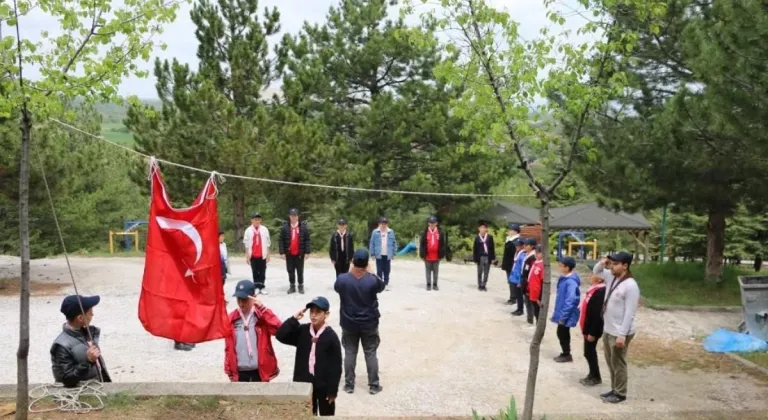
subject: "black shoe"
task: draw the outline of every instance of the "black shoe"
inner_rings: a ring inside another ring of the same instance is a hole
[[[534,320],[532,319],[527,319],[527,323],[531,325],[534,325]]]
[[[298,287],[298,292],[299,294],[303,294],[305,293],[304,289],[304,285],[300,284]]]
[[[354,387],[349,385],[345,385],[343,389],[346,393],[350,394],[354,393]]]
[[[190,344],[178,342],[175,342],[174,347],[175,350],[184,351],[191,351],[195,346],[194,344]]]
[[[477,288],[478,291],[482,291],[482,286],[480,285],[478,285]]]
[[[369,394],[374,395],[378,394],[379,393],[383,390],[383,387],[380,385],[376,385],[374,386],[370,386],[369,389]]]
[[[614,390],[609,390],[611,391],[601,394],[600,395],[601,399],[605,399],[614,395],[616,395]]]
[[[426,289],[427,291],[431,291],[432,290],[432,286],[431,284],[427,284]]]
[[[524,312],[520,310],[517,310],[510,313],[514,316],[520,316],[524,315]]]
[[[515,303],[515,300],[511,299],[509,299],[506,303],[507,305],[511,305]]]
[[[481,290],[487,292],[488,290],[486,286],[484,285]]]
[[[438,285],[436,283],[432,288],[432,290],[437,291],[439,291]]]
[[[573,358],[571,354],[565,355],[566,354],[561,354],[553,359],[554,361],[558,363],[562,363],[573,362]]]
[[[622,396],[615,393],[614,394],[609,396],[605,398],[603,398],[603,402],[607,403],[616,404],[626,401],[626,396]]]
[[[598,385],[602,384],[602,380],[599,378],[594,378],[590,376],[586,376],[588,377],[582,378],[579,382],[583,385],[589,387]]]
[[[288,290],[287,293],[287,294],[291,294],[296,293],[296,289],[295,285],[291,285]]]

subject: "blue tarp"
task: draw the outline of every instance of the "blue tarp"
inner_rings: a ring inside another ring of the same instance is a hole
[[[412,243],[409,243],[398,252],[397,251],[397,256],[403,256],[409,253],[414,252],[418,249],[417,245],[415,243],[411,242]]]
[[[754,336],[724,329],[719,329],[704,339],[703,344],[704,348],[709,352],[717,353],[732,352],[751,352],[768,351],[768,342],[762,340]]]

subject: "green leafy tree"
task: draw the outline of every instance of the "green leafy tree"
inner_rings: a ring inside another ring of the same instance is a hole
[[[77,97],[108,100],[116,99],[118,85],[123,77],[143,74],[135,65],[136,60],[147,60],[154,46],[152,36],[161,31],[162,25],[174,19],[177,5],[159,0],[127,0],[117,6],[106,0],[73,3],[60,0],[13,0],[0,3],[0,60],[3,72],[0,78],[0,117],[17,121],[21,136],[19,167],[19,223],[21,266],[20,330],[18,353],[17,404],[16,419],[26,419],[28,411],[28,379],[27,358],[29,346],[29,186],[30,146],[35,125],[46,121],[46,117],[63,112],[62,99],[71,100]],[[34,9],[59,24],[51,28],[40,30],[33,39],[21,37],[28,15]],[[39,71],[40,77],[30,79],[29,74],[33,67]]]
[[[615,70],[610,57],[621,55],[632,48],[635,40],[631,33],[622,32],[610,22],[592,21],[582,31],[603,33],[602,39],[592,44],[575,45],[567,41],[567,31],[562,37],[544,29],[540,39],[524,40],[518,33],[519,26],[508,13],[494,9],[484,0],[444,0],[441,10],[428,13],[425,19],[455,35],[446,50],[457,59],[446,60],[436,68],[437,74],[454,84],[470,86],[454,103],[453,114],[465,120],[465,130],[477,134],[478,148],[487,148],[489,141],[516,157],[539,201],[543,237],[549,236],[549,208],[559,188],[573,168],[575,156],[582,153],[591,155],[593,141],[585,135],[585,127],[594,116],[594,111],[601,109],[608,99],[622,90],[626,84],[624,73]],[[522,418],[528,420],[532,418],[540,348],[547,322],[539,322],[530,345],[530,361],[525,403]],[[633,6],[634,11],[651,21],[665,6],[660,2],[618,1],[613,7]],[[531,116],[551,113],[555,121],[567,121],[561,135],[555,135],[532,121]],[[544,314],[548,311],[550,284],[550,267],[548,243],[543,241],[545,271],[541,307]],[[554,176],[549,180],[533,166],[531,156],[533,152],[549,155],[549,166],[554,168]],[[556,95],[559,99],[538,107],[535,102],[536,98]],[[582,0],[583,5],[601,16],[601,6]],[[555,11],[550,11],[549,16],[555,23],[564,23],[564,18]],[[531,112],[537,108],[546,108],[544,112]]]

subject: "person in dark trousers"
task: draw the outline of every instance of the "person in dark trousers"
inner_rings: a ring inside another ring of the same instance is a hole
[[[237,308],[229,314],[229,321],[231,325],[231,335],[225,337],[225,373],[231,382],[269,382],[279,375],[278,361],[273,348],[271,339],[277,332],[281,324],[281,320],[256,297],[256,285],[249,280],[243,280],[237,283],[233,296],[237,299]]]
[[[763,261],[760,254],[759,256],[759,254],[755,256],[754,262],[754,266],[755,272],[760,272],[760,271],[762,267]]]
[[[505,239],[504,250],[501,267],[505,271],[507,280],[509,279],[513,269],[516,255],[517,253],[516,241],[520,236],[520,228],[518,225],[510,223],[507,227],[507,235]],[[516,302],[516,293],[517,285],[509,281],[509,289],[510,295],[507,304],[511,305]]]
[[[559,363],[572,362],[570,329],[576,326],[579,320],[580,282],[579,276],[574,270],[576,264],[574,258],[566,256],[561,259],[558,265],[561,275],[558,280],[555,306],[551,321],[557,325],[557,335],[562,351],[560,355],[553,359]]]
[[[428,224],[420,240],[419,256],[425,261],[426,283],[426,287],[428,291],[433,290],[438,291],[438,277],[440,260],[444,258],[448,258],[450,252],[448,244],[446,232],[438,227],[438,221],[436,217],[432,216],[427,220]]]
[[[293,382],[304,382],[313,384],[312,409],[314,415],[325,416],[335,416],[335,404],[342,372],[342,352],[338,334],[326,323],[330,312],[330,302],[324,297],[318,296],[281,325],[277,332],[276,337],[281,343],[296,347]],[[307,324],[299,324],[308,309],[311,323]]]
[[[395,231],[390,228],[388,218],[382,217],[379,220],[379,224],[377,229],[373,230],[370,240],[369,249],[376,261],[376,266],[377,276],[383,279],[387,290],[389,290],[389,284],[392,260],[394,260],[397,249],[397,245]]]
[[[475,236],[473,247],[473,260],[477,265],[477,276],[478,290],[483,291],[487,291],[487,283],[491,264],[497,263],[496,258],[494,241],[493,236],[488,233],[488,224],[485,220],[478,223],[478,235]]]
[[[100,301],[100,296],[92,296],[88,297],[75,295],[71,295],[64,298],[59,311],[65,316],[66,321],[63,325],[62,330],[54,341],[50,350],[53,375],[55,382],[60,383],[69,388],[76,387],[82,382],[90,381],[111,382],[99,347],[100,329],[91,325],[94,313],[93,309]]]
[[[524,304],[527,316],[527,322],[532,325],[534,322],[534,310],[529,297],[529,284],[528,280],[530,275],[531,270],[536,260],[536,251],[535,253],[536,241],[534,238],[528,238],[524,240],[524,245],[523,249],[525,253],[524,263],[521,275],[520,291],[522,292],[524,300]]]
[[[528,280],[528,296],[533,312],[534,320],[538,323],[540,314],[541,300],[544,272],[542,245],[537,245],[535,249],[536,256],[536,260],[533,265]]]
[[[517,306],[516,310],[511,312],[511,315],[516,316],[520,316],[524,314],[524,296],[521,287],[522,268],[523,270],[526,255],[524,249],[524,238],[518,238],[514,241],[516,252],[513,267],[508,279],[510,286],[514,287],[515,299]]]
[[[342,218],[337,221],[338,229],[332,234],[329,247],[329,256],[336,272],[336,277],[349,271],[354,251],[354,238],[352,232],[347,230],[347,221]]]
[[[379,374],[377,354],[380,338],[378,329],[380,315],[378,301],[378,296],[386,287],[383,280],[369,271],[369,252],[364,249],[357,249],[353,256],[353,263],[350,272],[339,276],[336,281],[334,288],[340,297],[340,323],[342,330],[342,344],[345,350],[344,365],[345,380],[344,391],[351,394],[355,388],[355,371],[359,345],[362,344],[368,375],[368,388],[370,394],[378,394],[383,388],[379,382]]]
[[[605,284],[603,278],[594,274],[591,277],[591,285],[585,294],[585,297],[580,306],[580,326],[584,340],[584,356],[587,361],[589,368],[589,372],[587,376],[579,381],[583,386],[593,386],[601,384],[602,382],[598,361],[597,346],[599,340],[603,333],[604,322],[602,316],[602,308],[606,293]]]
[[[258,294],[267,294],[265,287],[266,272],[267,264],[270,260],[270,252],[271,240],[269,230],[261,224],[262,220],[262,215],[258,212],[251,214],[251,220],[252,224],[244,232],[243,242],[246,253],[246,263],[251,267],[253,280]]]
[[[279,247],[279,254],[284,257],[286,261],[286,266],[289,276],[289,281],[290,285],[287,293],[290,294],[296,293],[296,283],[298,279],[298,292],[304,295],[304,263],[311,253],[310,232],[308,227],[305,221],[299,221],[299,212],[296,208],[289,209],[289,221],[283,224],[280,234]]]

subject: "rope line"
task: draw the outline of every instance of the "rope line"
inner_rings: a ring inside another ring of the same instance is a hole
[[[45,385],[41,385],[32,389],[29,394],[32,399],[29,408],[29,413],[44,413],[57,411],[81,414],[102,410],[105,406],[104,399],[107,395],[102,389],[104,384],[94,381],[89,381],[76,388],[65,388],[62,384]],[[34,407],[49,398],[53,400],[54,406],[49,408],[36,408]],[[90,397],[85,400],[81,397]]]
[[[400,190],[377,189],[345,186],[328,185],[280,180],[223,173],[218,171],[213,171],[186,165],[158,158],[154,158],[159,162],[169,165],[193,171],[209,174],[216,173],[216,175],[226,178],[231,178],[292,186],[351,191],[408,195],[438,196],[461,197],[480,197],[493,198],[526,197],[535,197],[535,194],[495,194],[461,193],[429,192]],[[70,124],[66,123],[54,118],[48,119],[68,129],[107,143],[132,153],[148,158],[153,157],[121,144],[112,141],[101,136],[90,133]]]

